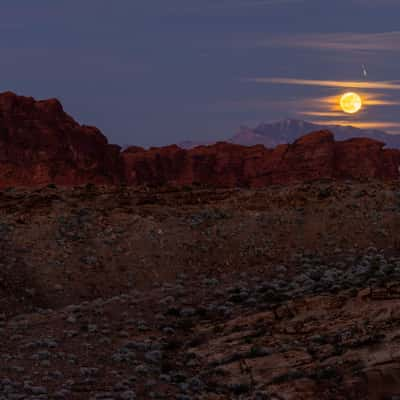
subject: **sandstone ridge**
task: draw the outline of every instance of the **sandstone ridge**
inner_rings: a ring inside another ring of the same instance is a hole
[[[327,131],[319,131],[303,136],[290,145],[280,145],[271,150],[261,145],[249,147],[221,142],[208,146],[200,146],[186,151],[176,146],[156,148],[141,151],[136,148],[132,152],[129,148],[121,154],[124,160],[127,182],[134,185],[147,184],[159,185],[166,184],[188,185],[193,184],[202,184],[231,187],[237,186],[258,187],[274,184],[282,184],[321,179],[362,179],[366,178],[381,179],[397,179],[399,175],[400,151],[392,149],[384,149],[384,143],[366,138],[357,138],[335,142],[332,132]]]
[[[0,187],[19,186],[34,186],[52,183],[68,186],[89,183],[143,185],[161,186],[166,185],[189,185],[196,184],[220,187],[261,187],[273,184],[283,184],[320,179],[395,179],[399,178],[400,150],[384,149],[384,143],[366,138],[356,138],[343,141],[335,141],[332,133],[324,130],[305,135],[291,144],[283,144],[271,149],[258,145],[249,147],[222,142],[207,146],[201,146],[187,150],[174,145],[157,148],[144,149],[139,147],[129,147],[121,153],[120,146],[109,144],[105,136],[96,128],[79,124],[64,111],[60,102],[55,99],[37,101],[30,97],[22,97],[10,92],[0,93]]]
[[[109,145],[105,137],[97,128],[80,125],[64,112],[63,108],[59,101],[55,99],[36,101],[30,97],[18,96],[11,92],[0,93],[0,186],[28,186],[52,183],[63,185],[83,184],[89,181],[96,183],[111,183],[119,181],[122,170],[120,166],[120,146]]]

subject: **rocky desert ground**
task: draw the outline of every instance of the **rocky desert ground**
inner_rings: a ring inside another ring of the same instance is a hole
[[[51,184],[36,188],[5,188],[0,194],[0,399],[130,400],[135,399],[219,400],[400,399],[400,181],[319,181],[282,186],[277,185],[262,189],[216,189],[204,187],[160,188],[88,185],[65,188]]]

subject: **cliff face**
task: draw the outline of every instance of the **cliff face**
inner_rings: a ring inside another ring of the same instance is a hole
[[[17,96],[10,92],[0,94],[0,186],[29,185],[39,185],[51,182],[68,185],[90,182],[101,183],[113,183],[119,181],[123,170],[121,164],[119,146],[109,145],[104,135],[97,128],[80,125],[64,112],[62,107],[58,100],[35,101],[34,98]]]
[[[260,145],[249,147],[224,143],[220,143],[210,146],[202,146],[189,150],[184,150],[174,146],[131,151],[127,149],[123,154],[127,182],[131,184],[186,184],[199,183],[220,186],[242,186],[259,187],[271,184],[281,184],[325,178],[341,179],[356,178],[370,178],[395,179],[399,177],[400,151],[383,149],[384,143],[368,139],[358,138],[336,143],[330,131],[320,131],[306,135],[289,145],[280,145],[273,149],[268,149]]]
[[[259,187],[271,184],[282,184],[324,178],[342,179],[353,178],[368,178],[395,179],[399,178],[400,150],[386,150],[383,143],[371,139],[357,138],[335,143],[332,133],[328,131],[318,131],[299,138],[293,143],[280,145],[271,150],[261,145],[250,147],[221,142],[208,146],[201,146],[187,150],[174,145],[146,150],[139,147],[130,147],[121,153],[119,146],[108,144],[106,137],[97,128],[80,125],[64,112],[60,103],[56,100],[36,101],[32,98],[23,97],[7,92],[0,95],[0,187],[41,185],[53,182],[60,185],[76,185],[91,182],[95,183],[116,184],[125,182],[131,185],[157,185],[172,184],[177,185],[204,184],[222,187],[244,186]]]

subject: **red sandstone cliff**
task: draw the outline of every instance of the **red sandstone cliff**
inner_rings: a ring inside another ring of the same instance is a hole
[[[222,142],[212,145],[186,150],[174,145],[146,150],[139,147],[131,147],[120,153],[120,147],[108,144],[107,139],[97,128],[80,125],[64,112],[60,103],[56,100],[36,101],[32,98],[23,97],[7,92],[0,95],[0,187],[21,185],[26,186],[42,185],[52,182],[62,185],[84,184],[88,182],[109,184],[125,182],[131,185],[162,185],[166,184],[187,185],[195,183],[228,187],[239,186],[260,187],[271,184],[281,184],[313,179],[330,178],[336,179],[361,178],[399,179],[400,151],[383,149],[383,143],[374,140],[359,138],[336,142],[329,131],[321,131],[303,136],[290,145],[280,145],[273,149],[268,149],[261,145],[249,147]]]
[[[340,142],[334,142],[333,134],[328,131],[320,131],[306,135],[289,145],[280,145],[273,149],[268,149],[261,145],[246,147],[222,142],[211,146],[202,146],[189,150],[183,150],[176,146],[171,146],[147,150],[129,149],[122,153],[124,160],[127,181],[131,184],[150,184],[159,185],[167,183],[176,184],[186,184],[199,183],[220,186],[242,186],[259,187],[267,185],[325,178],[341,179],[354,178],[368,178],[395,179],[399,178],[400,151],[383,149],[383,143],[369,139],[358,138]]]
[[[108,144],[107,140],[97,128],[85,126],[81,126],[65,113],[58,100],[35,101],[34,98],[17,96],[10,92],[0,94],[0,187],[19,185],[39,185],[51,182],[59,184],[79,184],[88,182],[107,183],[119,182],[122,172],[122,166],[120,158],[120,147]]]

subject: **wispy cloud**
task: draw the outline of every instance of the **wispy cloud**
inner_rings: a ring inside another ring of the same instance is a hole
[[[368,107],[375,106],[373,107],[400,106],[400,101],[396,100],[387,99],[386,96],[380,93],[373,93],[361,91],[358,92],[362,99],[363,107]],[[321,98],[309,99],[308,107],[314,109],[312,110],[319,109],[326,110],[328,105],[330,112],[336,112],[341,111],[340,103],[341,93],[340,95],[330,96],[326,96]]]
[[[328,112],[320,111],[299,111],[298,114],[305,116],[309,116],[322,117],[326,118],[327,117],[331,118],[336,117],[342,117],[343,119],[343,113],[337,112],[332,112],[326,111]]]
[[[298,34],[278,36],[274,36],[254,41],[250,46],[261,47],[278,47],[301,48],[305,48],[323,50],[361,51],[396,51],[400,50],[400,31],[394,31],[390,32],[366,33],[356,33],[352,32],[342,33],[318,33]]]
[[[313,120],[309,122],[321,125],[335,125],[348,126],[352,126],[363,129],[385,129],[389,131],[389,132],[396,128],[400,128],[400,123],[395,122],[373,121],[357,121],[335,120]]]
[[[328,96],[320,98],[309,98],[307,102],[303,100],[304,107],[298,109],[297,114],[304,117],[313,117],[318,118],[318,123],[327,119],[333,120],[335,118],[338,125],[343,125],[343,121],[347,120],[347,124],[353,124],[354,118],[358,116],[343,113],[340,104],[341,95],[336,95],[334,96]],[[395,100],[388,100],[383,94],[377,93],[370,93],[361,91],[363,92],[358,92],[361,96],[363,104],[363,110],[369,110],[373,108],[380,107],[396,106],[400,105],[400,102]],[[393,129],[393,122],[388,122],[387,125],[383,126],[381,121],[376,127],[372,121],[371,129],[373,126],[377,129]],[[365,120],[362,124],[367,124]],[[363,112],[361,115],[366,116]],[[363,126],[366,127],[370,127],[367,125]]]
[[[293,85],[312,86],[316,86],[334,88],[341,88],[348,89],[352,88],[365,89],[373,89],[400,90],[400,83],[397,81],[346,81],[322,80],[299,79],[295,78],[261,77],[256,78],[246,78],[242,80],[244,81],[265,84],[282,84]]]
[[[341,94],[321,97],[310,97],[300,98],[296,96],[285,99],[272,99],[258,98],[234,100],[230,100],[213,103],[206,106],[207,112],[236,112],[263,111],[267,110],[277,112],[285,110],[291,113],[296,113],[301,115],[325,117],[331,118],[341,116],[345,116],[342,111],[340,105],[340,100]],[[377,106],[400,106],[400,101],[388,99],[381,93],[372,92],[358,91],[362,99],[364,107]]]

